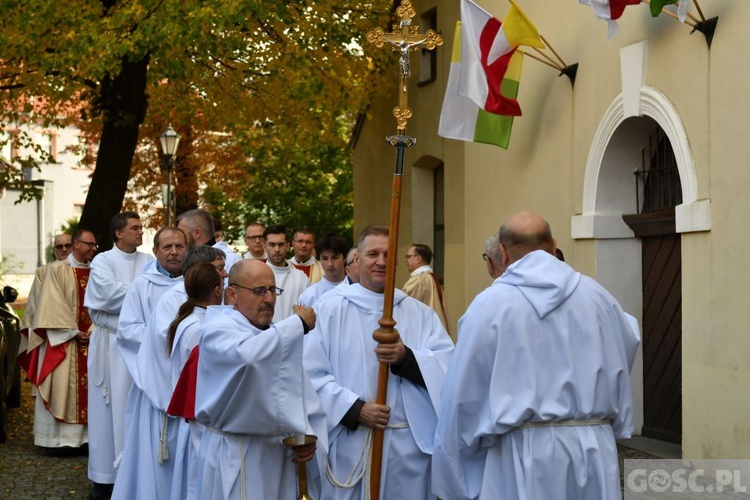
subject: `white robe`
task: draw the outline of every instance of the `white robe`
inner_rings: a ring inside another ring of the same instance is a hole
[[[266,264],[271,268],[274,273],[275,279],[275,286],[282,289],[283,293],[276,298],[275,310],[272,322],[277,323],[287,318],[293,314],[293,306],[297,304],[300,296],[310,284],[310,282],[306,275],[289,264],[283,267],[279,267],[272,265],[269,260]]]
[[[304,364],[327,413],[330,449],[329,460],[334,477],[342,483],[348,478],[361,452],[367,431],[363,426],[352,432],[339,423],[357,399],[372,401],[376,399],[378,364],[374,351],[377,344],[371,336],[382,316],[384,296],[354,284],[319,302],[316,327],[305,339]],[[433,310],[395,289],[393,317],[403,342],[413,352],[426,385],[426,389],[389,372],[389,379],[386,403],[391,408],[389,425],[397,426],[408,422],[408,427],[386,429],[384,439],[380,498],[389,499],[405,498],[412,499],[433,498],[430,493],[430,460],[444,374],[453,349],[453,343]],[[321,499],[364,499],[364,480],[351,489],[335,488],[328,479],[323,479]]]
[[[166,350],[166,338],[169,325],[177,315],[179,308],[188,298],[184,286],[184,280],[176,283],[164,293],[154,309],[145,331],[136,359],[137,370],[140,385],[135,387],[128,404],[132,407],[131,416],[133,432],[129,432],[112,497],[118,499],[147,498],[157,500],[170,498],[170,494],[177,446],[179,419],[165,414],[172,396],[171,371],[171,362]]]
[[[447,374],[433,457],[433,492],[444,499],[555,499],[596,500],[620,498],[620,482],[615,437],[629,437],[632,431],[632,408],[629,372],[639,340],[617,302],[604,288],[544,251],[533,252],[516,262],[473,301],[459,323],[458,343]],[[582,425],[520,427],[527,423],[578,420]],[[612,424],[594,424],[605,419]]]
[[[260,500],[297,498],[296,464],[292,463],[293,452],[282,444],[283,437],[303,433],[318,435],[316,458],[323,464],[327,447],[324,413],[302,365],[303,327],[299,317],[291,317],[265,330],[259,330],[231,306],[210,306],[207,311],[200,343],[196,397],[196,419],[207,426],[201,445],[197,470],[201,472],[197,486],[198,499],[235,499]],[[307,467],[311,478],[316,468],[312,460]],[[311,489],[314,498],[324,498]]]
[[[205,426],[194,420],[188,422],[183,419],[179,419],[177,441],[174,459],[174,468],[170,498],[177,499],[192,497],[196,498],[194,490],[196,482],[198,453]],[[206,313],[206,309],[199,307],[195,307],[192,313],[181,322],[176,330],[171,357],[171,374],[172,392],[175,389],[183,369],[192,351],[198,344],[202,335],[202,328]]]
[[[343,284],[345,280],[338,282],[332,282],[323,277],[320,281],[309,286],[299,297],[298,302],[304,306],[311,307],[323,296],[335,289],[338,285]]]
[[[266,252],[264,249],[263,255],[260,257],[254,257],[250,251],[248,251],[243,254],[243,258],[245,259],[252,260],[261,260],[266,261],[268,257]]]
[[[91,335],[88,359],[89,447],[88,473],[91,480],[98,483],[114,484],[115,476],[114,462],[122,450],[126,401],[129,389],[132,383],[117,346],[116,334],[121,307],[130,284],[154,257],[140,252],[126,253],[115,247],[98,255],[91,262],[91,273],[87,287],[84,304],[88,309],[95,328]]]
[[[142,274],[133,281],[124,299],[118,324],[117,341],[119,350],[131,377],[137,386],[141,387],[141,382],[138,376],[136,359],[148,323],[156,306],[163,294],[177,283],[183,281],[183,276],[173,278],[160,273],[157,267],[157,261],[155,260],[147,264]]]

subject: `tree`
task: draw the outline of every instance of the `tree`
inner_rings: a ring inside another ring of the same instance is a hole
[[[351,242],[353,227],[353,183],[351,155],[344,145],[335,142],[303,144],[287,147],[283,138],[268,137],[269,132],[259,132],[263,137],[250,146],[254,152],[253,157],[238,168],[238,175],[247,181],[239,186],[239,193],[228,192],[223,183],[209,179],[204,190],[204,197],[207,205],[222,221],[225,235],[239,236],[249,222],[257,221],[267,226],[273,224],[284,224],[290,229],[309,228],[319,236],[326,232],[335,231]]]
[[[189,166],[185,149],[210,144],[210,135],[237,137],[241,145],[248,131],[272,122],[280,149],[297,144],[337,143],[339,118],[363,108],[377,85],[382,50],[371,53],[363,35],[372,27],[384,24],[391,2],[383,0],[261,0],[212,3],[199,0],[115,0],[55,2],[48,0],[30,0],[19,3],[5,2],[0,8],[0,47],[4,47],[0,67],[0,95],[3,101],[2,117],[40,121],[46,126],[82,119],[98,142],[95,170],[80,225],[91,229],[102,243],[108,241],[107,228],[109,220],[122,206],[136,150],[155,147],[154,135],[145,136],[141,128],[146,123],[149,134],[171,121],[180,133],[191,138],[180,145],[181,167]],[[239,169],[248,159],[242,156],[226,168]]]

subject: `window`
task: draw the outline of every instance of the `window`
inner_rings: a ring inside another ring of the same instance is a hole
[[[437,50],[429,50],[423,47],[420,50],[420,60],[418,85],[424,85],[436,80],[437,72]],[[426,32],[429,28],[437,32],[437,9],[433,8],[424,14],[420,16],[420,32]]]
[[[433,269],[441,284],[444,284],[445,248],[445,229],[444,210],[445,196],[444,165],[442,162],[433,170],[434,180],[434,228]]]

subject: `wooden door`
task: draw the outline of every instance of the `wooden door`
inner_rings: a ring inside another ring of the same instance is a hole
[[[642,333],[644,382],[644,422],[642,435],[679,443],[682,435],[681,332],[681,254],[680,235],[674,232],[674,210],[628,216],[623,217],[642,242],[642,281],[643,303]]]

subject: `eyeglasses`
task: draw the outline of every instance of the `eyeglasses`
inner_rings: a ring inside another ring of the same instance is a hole
[[[246,240],[254,240],[259,241],[263,239],[263,235],[259,235],[253,236],[248,235],[244,236],[245,241]]]
[[[72,248],[72,243],[67,243],[69,244],[58,244],[54,245],[54,248],[58,250],[67,249],[65,250]]]
[[[248,287],[234,283],[231,283],[227,286],[234,286],[251,291],[257,296],[262,297],[266,295],[266,293],[270,291],[274,295],[281,295],[284,290],[275,286],[267,287],[263,286],[259,287]]]
[[[409,258],[415,257],[418,255],[414,254],[407,254],[405,255],[405,259],[407,262]]]
[[[77,240],[77,242],[85,244],[89,246],[89,248],[94,248],[98,247],[98,244],[95,242],[89,242],[81,240]]]
[[[485,253],[482,254],[482,259],[486,262],[488,258],[488,255]]]

